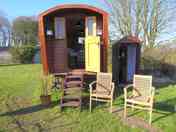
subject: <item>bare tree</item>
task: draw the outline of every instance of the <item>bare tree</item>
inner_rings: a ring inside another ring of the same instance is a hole
[[[156,45],[156,41],[157,39],[167,26],[168,22],[168,18],[169,20],[167,13],[166,5],[165,1],[159,0],[144,0],[143,7],[143,17],[141,22],[143,31],[143,37],[144,45],[148,47],[154,47]]]
[[[112,0],[111,4],[112,6],[112,17],[111,21],[114,26],[117,30],[119,32],[120,36],[133,35],[140,37],[143,41],[145,47],[154,47],[156,44],[157,39],[166,29],[169,24],[170,14],[168,13],[169,9],[167,5],[171,1],[167,0]]]
[[[11,30],[10,32],[11,28],[10,23],[8,19],[7,19],[5,15],[1,10],[0,12],[0,30],[2,37],[1,35],[2,41],[2,45],[0,46],[9,46],[10,42],[10,38],[11,32],[10,34]]]
[[[111,18],[112,17],[111,21],[112,23],[116,28],[122,36],[132,34],[132,28],[131,30],[132,26],[131,15],[130,1],[128,0],[117,0],[119,1],[113,0],[112,3],[113,3],[112,6],[112,14]]]
[[[134,10],[135,14],[134,12],[135,16],[134,15],[135,20],[135,26],[134,24],[135,34],[134,32],[135,36],[138,36],[138,38],[140,34],[142,29],[141,21],[142,17],[142,1],[140,0],[136,0],[134,4],[135,4]]]

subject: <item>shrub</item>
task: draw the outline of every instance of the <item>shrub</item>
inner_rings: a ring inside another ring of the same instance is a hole
[[[141,67],[143,70],[150,71],[157,70],[161,70],[161,65],[163,57],[160,49],[156,48],[148,48],[150,49],[146,49],[142,54],[141,59]]]
[[[13,62],[18,63],[25,63],[23,64],[31,63],[36,51],[35,48],[35,46],[33,45],[28,44],[20,46],[15,46],[10,49],[10,53],[12,54],[12,58]]]
[[[162,74],[172,77],[174,77],[176,72],[176,48],[164,47],[159,47],[155,48],[151,48],[146,50],[142,53],[141,62],[141,69],[145,72],[150,72],[154,73],[159,72]]]
[[[42,83],[41,90],[41,95],[44,96],[51,95],[51,88],[52,90],[54,77],[52,74],[48,75],[41,74],[41,85]]]

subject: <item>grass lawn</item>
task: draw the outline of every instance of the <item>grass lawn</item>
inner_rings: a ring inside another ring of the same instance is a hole
[[[46,108],[40,105],[40,82],[39,78],[41,70],[41,65],[12,65],[10,66],[0,66],[0,132],[43,132],[47,131],[52,132],[97,132],[137,132],[146,131],[143,129],[135,128],[131,128],[123,124],[118,117],[114,115],[107,112],[104,105],[101,105],[95,108],[91,114],[86,106],[81,113],[79,109],[69,108],[65,109],[61,113],[57,101],[59,98],[59,92],[53,91],[53,104],[50,108]],[[174,85],[158,88],[157,87],[156,94],[156,100],[155,108],[153,114],[153,125],[160,128],[165,132],[176,132],[176,114],[174,111],[174,107],[176,104],[176,85]],[[123,102],[122,96],[117,98],[114,102],[114,106],[121,107]],[[147,120],[148,118],[148,113],[139,111],[134,115],[142,117]]]

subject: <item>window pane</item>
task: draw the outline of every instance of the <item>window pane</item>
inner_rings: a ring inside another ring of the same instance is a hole
[[[64,39],[65,37],[65,19],[63,18],[55,18],[55,38],[58,39]]]
[[[87,21],[88,31],[88,35],[93,35],[93,26],[94,22],[93,17],[89,17]]]

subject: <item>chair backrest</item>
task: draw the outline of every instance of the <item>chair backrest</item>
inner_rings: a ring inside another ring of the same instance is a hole
[[[105,94],[110,94],[112,89],[112,85],[111,87],[112,83],[112,74],[110,73],[97,73],[97,79],[96,90],[97,92],[101,92]]]
[[[134,75],[133,86],[135,89],[134,88],[133,93],[134,95],[138,95],[142,96],[147,97],[151,96],[152,90],[152,76],[140,75]]]

